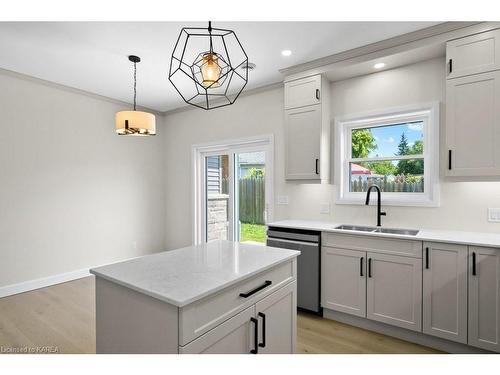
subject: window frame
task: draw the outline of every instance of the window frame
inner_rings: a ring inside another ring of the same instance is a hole
[[[423,121],[424,146],[423,158],[424,162],[424,193],[410,193],[382,192],[383,204],[397,206],[421,206],[434,207],[439,206],[439,102],[428,103],[374,111],[361,114],[345,116],[335,118],[335,180],[337,195],[337,204],[365,204],[366,192],[349,192],[349,163],[354,162],[385,160],[396,160],[421,158],[420,155],[414,155],[387,157],[365,158],[352,158],[351,131],[358,128],[366,128],[398,124],[417,121]]]

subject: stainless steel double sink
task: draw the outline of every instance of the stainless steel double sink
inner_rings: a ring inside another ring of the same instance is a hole
[[[353,231],[369,233],[395,234],[400,235],[414,236],[418,234],[420,230],[408,229],[399,229],[391,228],[373,227],[367,226],[349,225],[343,225],[335,227],[335,229],[349,231]]]

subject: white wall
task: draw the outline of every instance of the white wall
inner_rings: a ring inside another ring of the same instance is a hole
[[[13,74],[0,72],[0,287],[39,278],[60,274],[161,250],[164,246],[165,210],[165,169],[164,144],[161,128],[157,137],[118,137],[114,132],[114,113],[125,106],[120,104],[64,89],[35,80],[21,78]]]
[[[215,111],[190,110],[171,114],[166,116],[167,190],[167,213],[166,248],[174,248],[191,243],[192,217],[191,174],[191,145],[202,142],[271,133],[275,133],[275,194],[289,195],[290,204],[286,206],[275,205],[275,219],[298,218],[329,220],[337,222],[375,224],[375,207],[335,205],[335,186],[331,184],[310,184],[286,183],[284,179],[283,108],[283,89],[279,88],[240,98],[234,105]],[[440,101],[442,117],[441,128],[444,128],[445,64],[443,58],[338,82],[331,84],[331,111],[332,119],[336,116],[423,102]],[[495,232],[500,230],[500,224],[488,223],[486,219],[486,207],[500,207],[500,182],[441,182],[441,206],[436,208],[384,207],[388,216],[382,219],[386,226],[436,228]],[[321,203],[331,203],[331,215],[320,214]]]

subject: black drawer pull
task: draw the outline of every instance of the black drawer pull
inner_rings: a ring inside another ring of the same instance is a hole
[[[256,318],[252,317],[250,319],[253,324],[254,322],[254,349],[251,349],[250,352],[252,354],[258,354],[258,321]]]
[[[451,148],[448,152],[448,170],[452,170],[452,151]]]
[[[472,254],[472,275],[475,276],[476,276],[477,272],[476,271],[476,254],[474,251]]]
[[[361,257],[360,260],[360,276],[362,277],[364,276],[363,271],[363,259],[365,258]]]
[[[320,100],[320,90],[318,89],[316,89],[315,95],[317,100]]]
[[[371,278],[372,276],[372,260],[370,257],[368,260],[368,277]]]
[[[426,247],[426,264],[425,268],[428,269],[429,269],[429,247]]]
[[[264,313],[260,312],[259,311],[258,316],[262,317],[262,342],[257,345],[260,347],[265,348],[266,346],[266,316]]]
[[[318,166],[319,162],[319,159],[315,159],[315,172],[318,176],[319,172],[319,164]]]
[[[266,280],[264,284],[246,293],[240,293],[239,296],[244,298],[248,298],[249,297],[272,284],[272,281],[268,280]]]

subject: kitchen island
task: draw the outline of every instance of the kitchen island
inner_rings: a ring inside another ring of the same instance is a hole
[[[150,255],[91,269],[91,273],[96,276],[96,353],[291,353],[295,352],[296,330],[296,258],[301,252],[264,246],[224,241],[217,241],[204,244]]]

